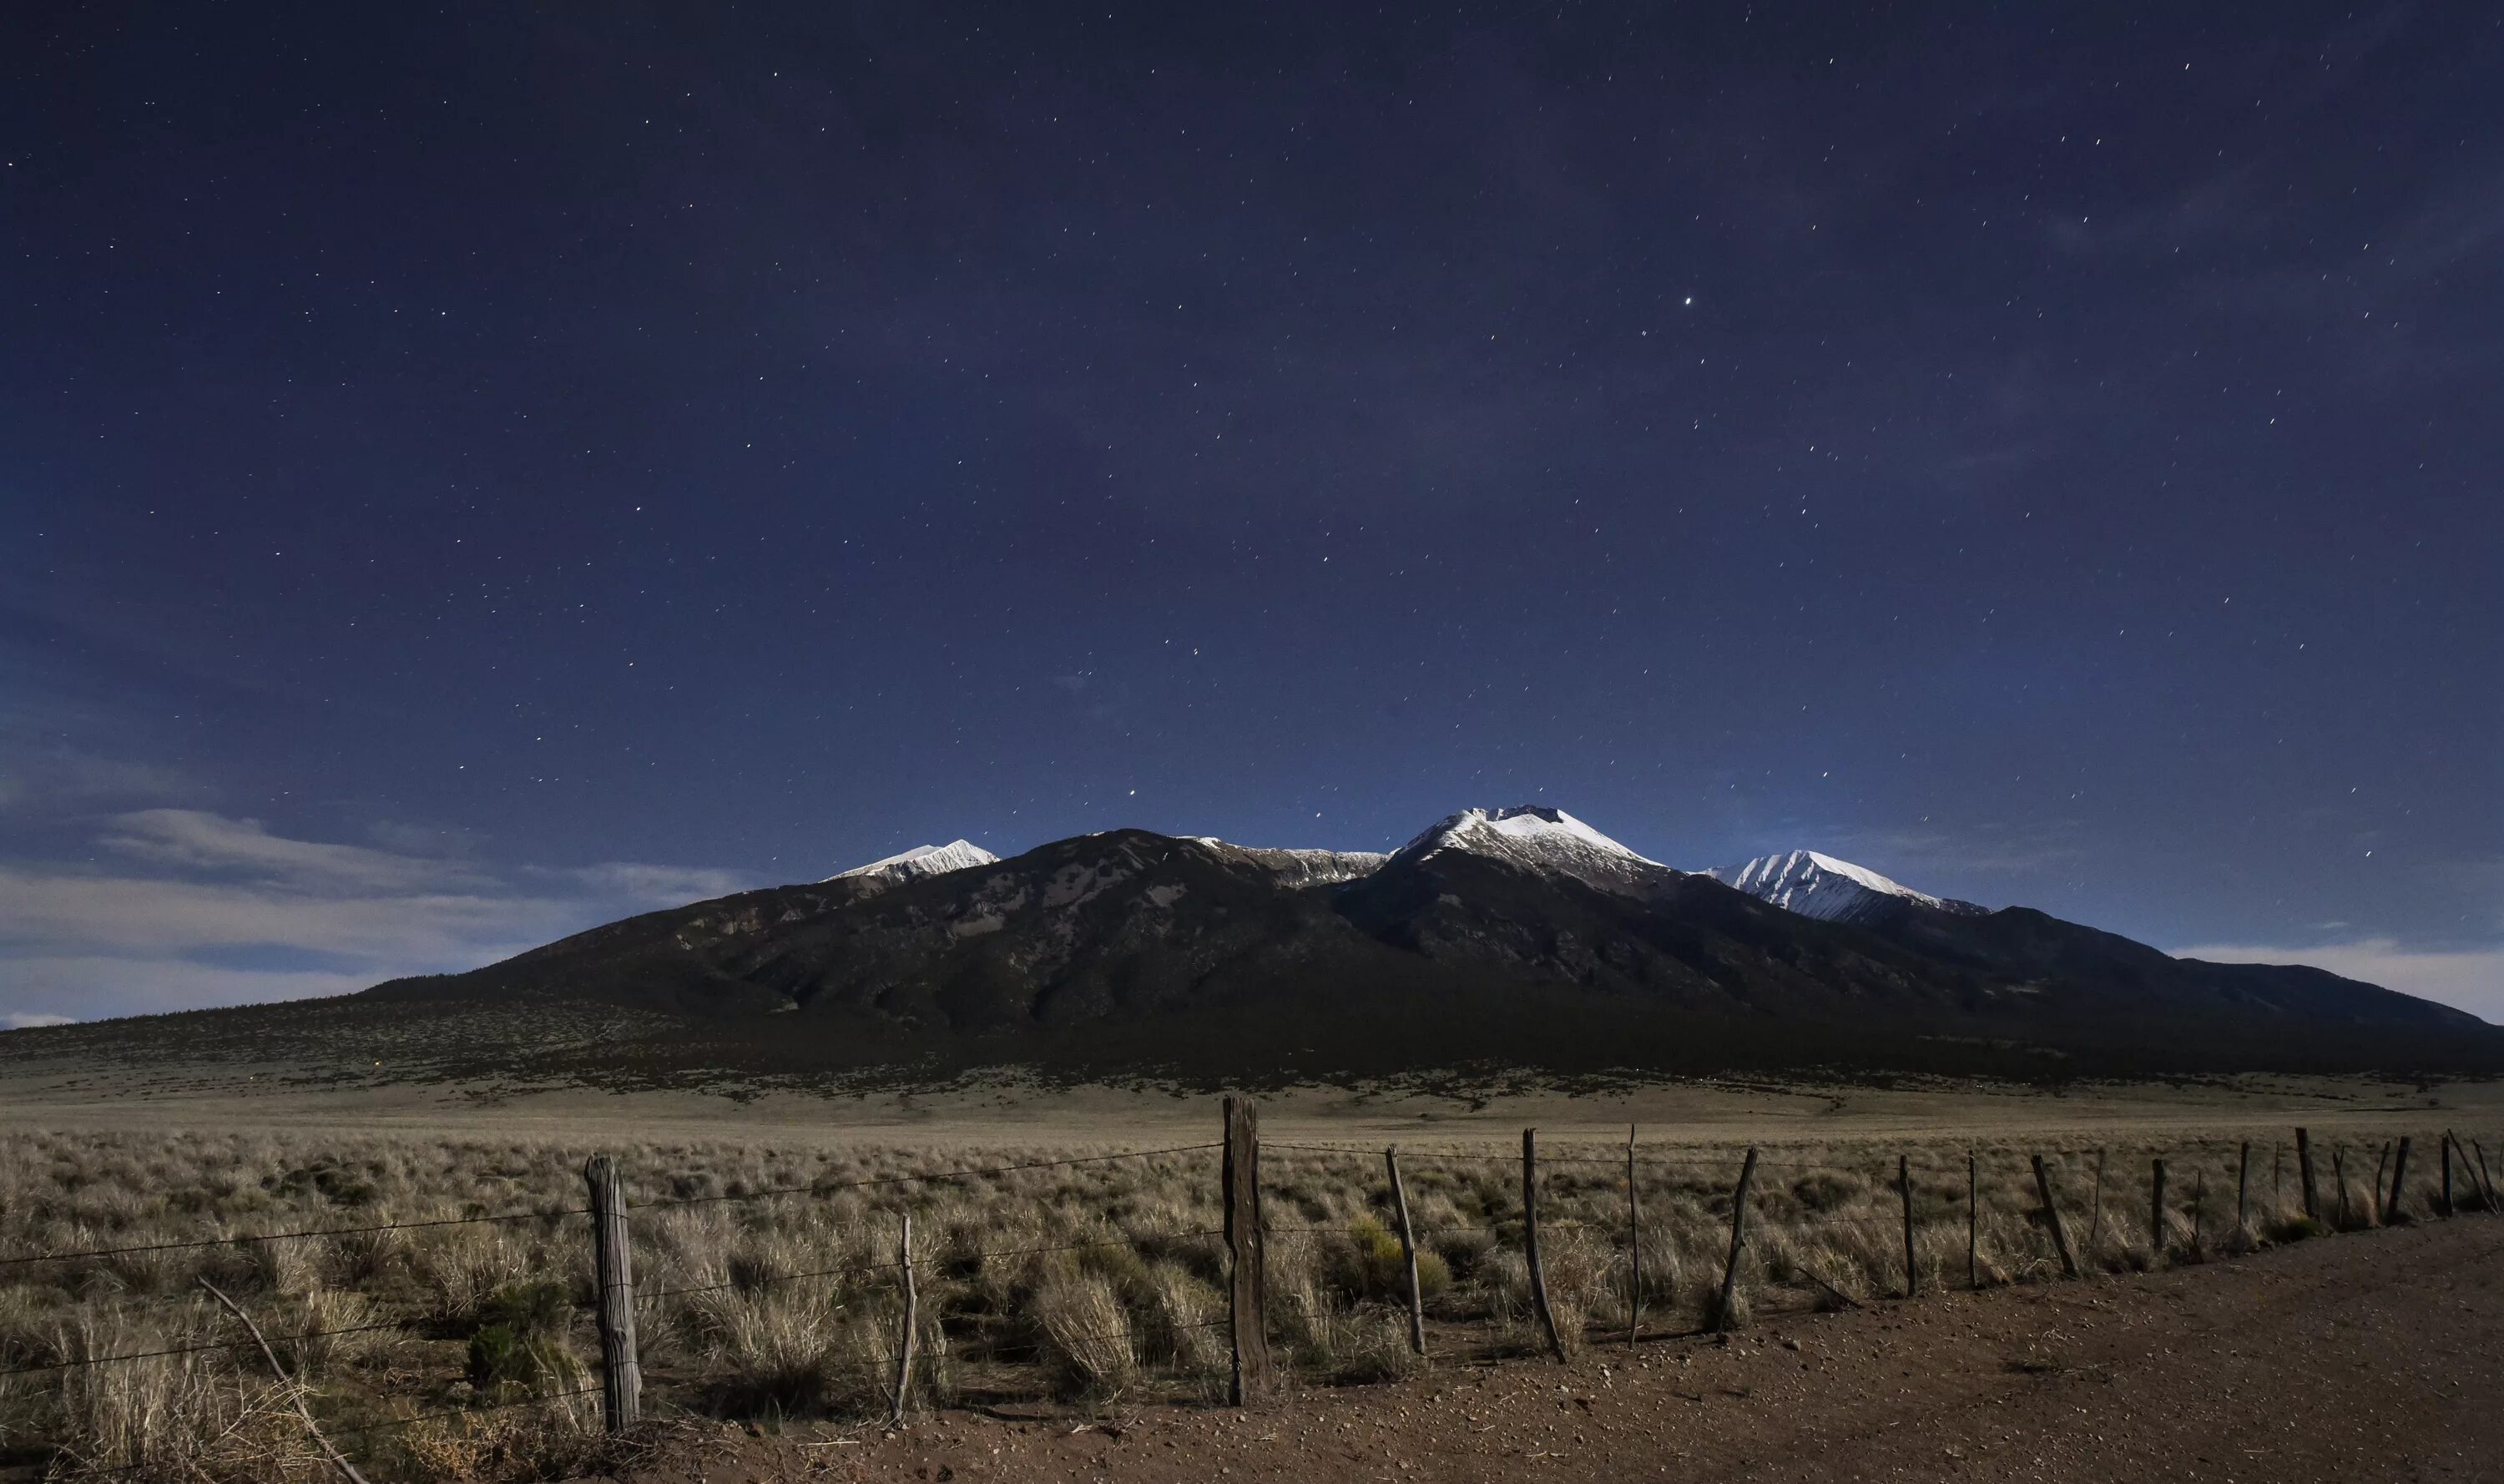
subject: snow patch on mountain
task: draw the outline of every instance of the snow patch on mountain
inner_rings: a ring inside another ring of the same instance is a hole
[[[1711,869],[1704,874],[1769,903],[1805,916],[1833,921],[1864,921],[1903,903],[1962,915],[1981,915],[1988,910],[1968,902],[1938,897],[1913,889],[1867,868],[1812,850],[1793,850],[1757,857],[1737,865]]]
[[[893,884],[997,862],[995,854],[961,838],[945,846],[926,845],[844,871],[824,880],[837,880],[867,878]]]
[[[1372,874],[1390,858],[1384,851],[1347,851],[1320,848],[1256,847],[1239,846],[1211,837],[1192,837],[1197,843],[1249,859],[1292,887],[1339,883]]]
[[[1664,883],[1682,873],[1638,853],[1561,810],[1541,806],[1522,806],[1506,809],[1470,809],[1438,822],[1400,850],[1398,857],[1423,861],[1443,851],[1460,851],[1495,859],[1534,872],[1565,875],[1612,891],[1637,894]]]

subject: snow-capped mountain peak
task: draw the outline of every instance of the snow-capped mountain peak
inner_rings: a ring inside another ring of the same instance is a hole
[[[1548,806],[1523,806],[1505,809],[1471,809],[1447,817],[1411,841],[1399,854],[1419,861],[1443,851],[1456,850],[1501,860],[1523,869],[1569,876],[1611,891],[1639,891],[1678,875],[1673,869],[1643,856],[1565,811]]]
[[[838,873],[826,880],[867,878],[896,883],[996,862],[997,855],[961,838],[944,846],[926,845]]]
[[[1902,884],[1867,868],[1816,851],[1800,849],[1757,857],[1738,865],[1711,869],[1705,874],[1766,902],[1806,916],[1834,921],[1862,921],[1902,903],[1962,915],[1979,915],[1987,910],[1971,903],[1930,895]]]

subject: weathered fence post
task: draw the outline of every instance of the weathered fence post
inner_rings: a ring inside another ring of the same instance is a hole
[[[1968,1238],[1967,1264],[1969,1289],[1978,1290],[1978,1238],[1979,1217],[1978,1194],[1978,1162],[1975,1153],[1968,1151]]]
[[[1907,1268],[1906,1298],[1918,1296],[1918,1276],[1915,1244],[1915,1229],[1912,1192],[1909,1178],[1909,1156],[1899,1154],[1898,1183],[1901,1201],[1904,1255]]]
[[[2271,1209],[2273,1222],[2284,1221],[2282,1168],[2282,1148],[2273,1140],[2272,1151],[2272,1194]]]
[[[2166,1259],[2169,1244],[2166,1226],[2166,1207],[2165,1200],[2167,1177],[2166,1163],[2161,1156],[2153,1158],[2150,1234],[2152,1265],[2161,1265]]]
[[[2383,1214],[2387,1207],[2386,1191],[2383,1182],[2383,1178],[2388,1168],[2391,1146],[2386,1140],[2380,1154],[2368,1207],[2369,1218],[2377,1225],[2384,1225]]]
[[[2411,1137],[2403,1135],[2398,1141],[2384,1221],[2384,1225],[2395,1225],[2401,1221],[2403,1214],[2404,1182],[2411,1146]]]
[[[1223,1161],[1225,1235],[1231,1254],[1231,1308],[1232,1368],[1230,1392],[1232,1404],[1242,1407],[1267,1396],[1272,1370],[1266,1334],[1266,1270],[1264,1234],[1259,1192],[1259,1148],[1256,1106],[1249,1097],[1229,1094],[1225,1099],[1225,1144]]]
[[[2100,1148],[2098,1152],[2092,1190],[2090,1229],[2085,1248],[2086,1260],[2090,1264],[2098,1263],[2100,1251],[2100,1235],[2103,1212],[2101,1193],[2104,1178],[2104,1169],[2107,1151]]]
[[[2455,1215],[2452,1188],[2452,1148],[2454,1141],[2451,1132],[2448,1128],[2441,1134],[2442,1170],[2440,1199],[2440,1214],[2448,1219]]]
[[[1524,1128],[1522,1143],[1522,1197],[1524,1212],[1525,1256],[1534,1307],[1552,1352],[1560,1363],[1566,1362],[1566,1355],[1548,1300],[1538,1238],[1538,1203],[1535,1145],[1535,1128]]]
[[[2206,1172],[2204,1168],[2195,1171],[2195,1194],[2192,1211],[2191,1253],[2196,1260],[2205,1259],[2205,1193]]]
[[[2304,1214],[2307,1218],[2317,1222],[2320,1218],[2315,1174],[2309,1139],[2309,1130],[2299,1126],[2295,1131]]]
[[[890,1427],[900,1430],[904,1426],[918,1343],[918,1294],[912,1259],[912,1219],[909,1211],[901,1214],[898,1257],[903,1292],[903,1325]]]
[[[2248,1238],[2250,1233],[2247,1197],[2250,1147],[2247,1140],[2241,1144],[2239,1159],[2237,1192],[2237,1235],[2239,1240]]]
[[[1629,1285],[1629,1323],[1628,1347],[1633,1349],[1638,1342],[1642,1298],[1642,1247],[1636,1156],[1636,1125],[1630,1123],[1626,1158],[1630,1266]]]
[[[1396,1148],[1386,1148],[1385,1156],[1406,1271],[1411,1351],[1422,1357],[1426,1352],[1422,1321],[1422,1296],[1419,1284],[1417,1257],[1410,1215]]]
[[[626,1205],[616,1165],[608,1155],[594,1155],[583,1167],[590,1199],[597,1294],[596,1323],[602,1351],[604,1410],[608,1432],[622,1433],[640,1419],[641,1373],[637,1348],[632,1269]]]
[[[2043,1157],[2039,1154],[2033,1156],[2033,1168],[2049,1225],[2067,1276],[2073,1279],[2080,1275],[2079,1265],[2058,1207],[2049,1172]]]
[[[2340,1229],[2345,1230],[2350,1225],[2348,1186],[2344,1173],[2344,1150],[2334,1145],[2331,1156],[2335,1183],[2337,1190],[2336,1224]]]
[[[1733,1320],[1740,1262],[1745,1249],[1748,1198],[1757,1161],[1757,1151],[1752,1147],[1747,1154],[1733,1198],[1731,1241],[1716,1313],[1711,1318],[1714,1329],[1725,1331],[1735,1328]]]
[[[2471,1148],[2474,1153],[2487,1209],[2490,1213],[2497,1209],[2497,1195],[2490,1169],[2483,1150],[2483,1144],[2478,1141],[2472,1141]]]

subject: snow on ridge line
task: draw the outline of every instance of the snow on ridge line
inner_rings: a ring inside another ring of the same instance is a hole
[[[1756,857],[1737,865],[1714,868],[1704,873],[1770,904],[1805,915],[1831,921],[1862,916],[1879,908],[1878,899],[1885,898],[1962,915],[1980,914],[1985,910],[1973,904],[1940,897],[1914,889],[1862,866],[1813,850],[1797,849]]]
[[[896,880],[912,880],[994,863],[999,858],[991,852],[961,838],[944,846],[925,845],[835,874],[825,880],[871,877]]]
[[[1562,810],[1547,806],[1525,805],[1500,809],[1472,808],[1444,818],[1409,842],[1403,850],[1423,852],[1447,845],[1466,846],[1470,837],[1486,837],[1538,853],[1558,850],[1573,854],[1620,857],[1646,865],[1672,869],[1639,854]]]

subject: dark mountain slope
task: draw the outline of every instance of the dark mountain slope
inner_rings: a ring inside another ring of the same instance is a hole
[[[722,1074],[806,1081],[832,1073],[1019,1063],[1088,1077],[1152,1071],[1209,1078],[1383,1075],[1471,1064],[1570,1071],[1829,1068],[2033,1076],[2216,1070],[2504,1069],[2504,1035],[2460,1013],[2312,970],[2202,964],[2022,908],[1985,913],[1903,905],[1825,921],[1641,858],[1554,811],[1459,815],[1390,858],[1314,858],[1126,830],[1061,841],[1014,857],[903,880],[847,878],[741,894],[612,923],[468,974],[399,981],[350,998],[0,1037],[0,1062],[51,1047],[155,1059],[330,1056],[343,1066],[615,1082],[705,1082]]]

